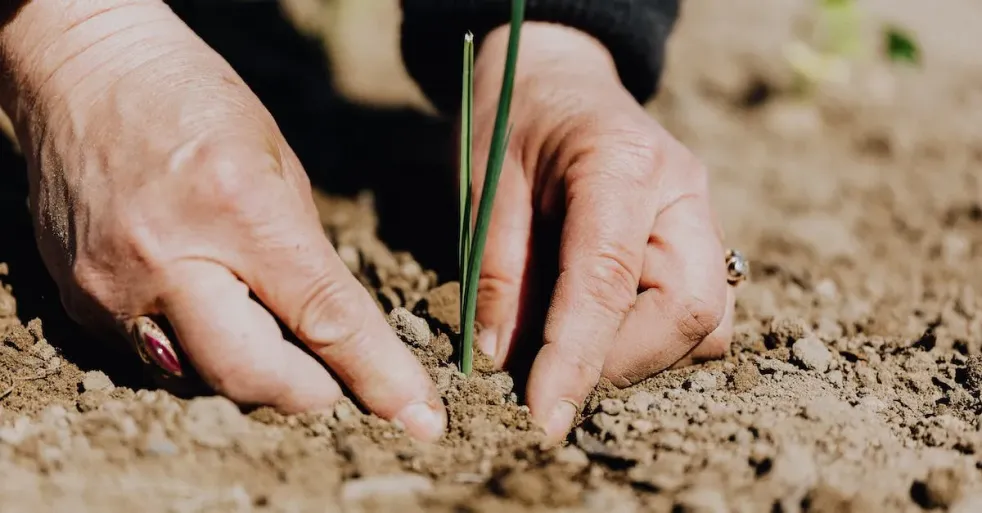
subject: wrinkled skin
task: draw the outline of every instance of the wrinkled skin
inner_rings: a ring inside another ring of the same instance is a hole
[[[707,172],[694,156],[652,119],[620,83],[610,54],[596,41],[581,32],[553,25],[532,23],[523,30],[512,112],[514,128],[495,203],[479,291],[478,322],[483,328],[478,345],[502,366],[520,341],[522,310],[529,307],[537,247],[536,238],[554,239],[557,235],[533,233],[536,217],[559,220],[558,254],[537,255],[543,261],[558,259],[557,277],[545,316],[542,346],[533,360],[526,396],[532,411],[554,441],[565,435],[579,406],[602,375],[618,385],[630,385],[668,367],[719,357],[728,349],[732,333],[733,295],[727,284],[724,250],[708,197]],[[482,47],[475,64],[476,154],[487,155],[507,45],[507,30],[499,27]],[[483,181],[483,168],[475,172],[475,183]]]
[[[420,439],[434,440],[444,432],[446,411],[425,371],[391,331],[368,294],[345,268],[319,226],[307,176],[267,111],[232,69],[157,0],[80,2],[63,14],[52,0],[29,2],[0,32],[0,58],[11,81],[3,86],[2,107],[12,114],[29,165],[32,207],[39,246],[69,313],[82,324],[111,334],[137,315],[155,314],[168,319],[188,360],[211,387],[241,404],[268,404],[289,412],[325,408],[342,396],[337,377],[373,412],[398,422]],[[524,277],[536,244],[530,227],[537,214],[557,219],[558,278],[548,303],[543,340],[528,380],[528,402],[552,442],[564,437],[578,405],[602,374],[624,386],[670,366],[720,355],[729,343],[733,299],[726,285],[722,244],[708,203],[706,173],[693,156],[659,126],[621,86],[606,49],[582,33],[549,25],[529,24],[523,31],[522,56],[513,109],[515,129],[496,203],[479,291],[480,346],[503,365],[512,349],[528,287]],[[477,56],[476,112],[477,162],[484,162],[493,121],[508,32],[500,28],[487,39]],[[283,339],[277,317],[312,351],[310,355]]]

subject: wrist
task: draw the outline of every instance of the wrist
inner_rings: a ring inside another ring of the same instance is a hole
[[[518,62],[516,69],[516,92],[520,89],[523,82],[551,77],[568,77],[572,75],[580,75],[594,79],[620,83],[615,63],[611,54],[601,42],[583,31],[562,25],[543,22],[525,22],[521,31]],[[502,25],[489,32],[480,47],[475,62],[477,80],[492,79],[500,82],[507,53],[509,26]]]

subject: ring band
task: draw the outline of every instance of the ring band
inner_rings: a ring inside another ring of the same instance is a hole
[[[138,316],[125,322],[129,337],[139,356],[145,363],[155,365],[167,374],[177,377],[182,377],[184,373],[178,356],[170,339],[156,322],[147,316]]]
[[[747,279],[749,275],[750,269],[749,263],[742,253],[733,249],[727,249],[725,259],[727,271],[727,281],[729,285],[736,286]]]

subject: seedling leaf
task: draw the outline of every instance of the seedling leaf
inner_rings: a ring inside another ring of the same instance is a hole
[[[888,58],[893,62],[918,66],[921,62],[920,49],[913,36],[900,28],[894,27],[890,27],[885,30],[886,50]]]
[[[473,77],[474,53],[473,34],[467,33],[464,39],[461,118],[460,137],[459,202],[459,234],[458,255],[460,298],[466,288],[467,272],[471,246],[472,222],[472,192],[473,108]],[[461,318],[463,318],[463,303],[461,303]]]
[[[460,367],[465,376],[471,374],[473,363],[474,324],[476,312],[477,287],[497,185],[499,180],[511,131],[508,120],[509,116],[517,61],[521,27],[524,20],[525,0],[512,0],[510,28],[505,66],[481,197],[474,229],[470,254],[465,273],[466,286],[462,300],[463,314],[461,322],[462,337]]]

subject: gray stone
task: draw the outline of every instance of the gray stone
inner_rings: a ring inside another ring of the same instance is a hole
[[[96,391],[111,392],[115,387],[108,376],[104,373],[100,371],[90,371],[85,373],[82,382],[82,387],[84,391]]]
[[[817,337],[809,336],[798,340],[793,344],[791,350],[792,360],[803,368],[823,373],[828,370],[832,360],[831,352],[828,349]]]
[[[717,381],[714,375],[705,371],[697,371],[688,378],[685,383],[685,387],[690,390],[696,392],[711,392],[717,388]]]

